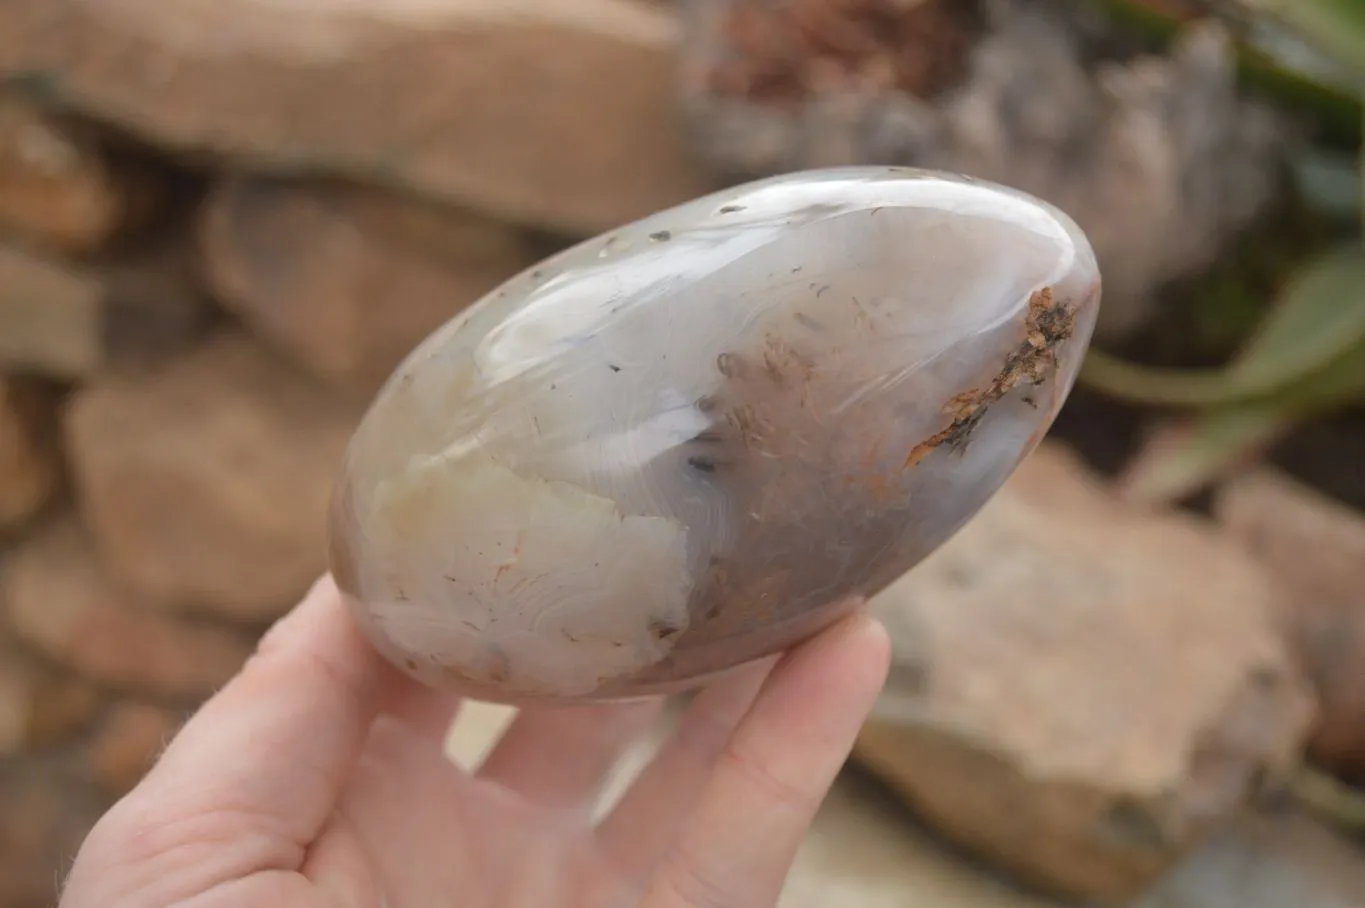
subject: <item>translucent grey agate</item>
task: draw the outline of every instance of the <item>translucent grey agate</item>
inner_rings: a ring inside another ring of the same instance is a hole
[[[908,570],[971,518],[1045,433],[1070,389],[1096,321],[1101,282],[1089,243],[1069,217],[1035,198],[992,184],[906,168],[836,168],[762,180],[707,196],[581,244],[516,277],[442,327],[413,352],[378,396],[350,444],[331,513],[332,570],[370,638],[388,657],[424,682],[503,702],[595,700],[673,691],[791,645],[816,632]]]

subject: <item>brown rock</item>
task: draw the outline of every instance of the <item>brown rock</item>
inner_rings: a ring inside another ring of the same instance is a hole
[[[1271,214],[1280,195],[1282,160],[1298,139],[1292,124],[1253,95],[1239,90],[1235,50],[1210,16],[1160,53],[1122,56],[1134,44],[1131,33],[1096,34],[1101,21],[1089,4],[1002,0],[973,4],[952,0],[685,0],[678,103],[700,158],[734,179],[840,164],[914,165],[962,172],[1032,192],[1068,212],[1088,234],[1104,276],[1104,301],[1096,330],[1102,340],[1130,335],[1155,315],[1165,284],[1206,272],[1256,221]]]
[[[15,633],[46,656],[92,679],[115,688],[171,700],[193,702],[207,698],[236,673],[252,651],[252,640],[226,630],[193,624],[138,608],[113,588],[99,568],[83,529],[73,519],[62,518],[41,529],[13,554],[5,567],[2,589]]]
[[[78,677],[23,653],[10,642],[0,643],[0,757],[8,757],[57,742],[83,728],[95,717],[101,698],[96,688]]]
[[[86,835],[107,806],[106,800],[90,787],[69,777],[50,761],[37,758],[8,762],[0,773],[0,906],[7,908],[37,908],[56,904],[58,882],[64,876]]]
[[[1046,446],[1024,464],[1004,489],[949,543],[874,600],[895,643],[895,665],[888,686],[858,745],[858,757],[897,788],[912,805],[950,836],[1051,891],[1099,900],[1128,897],[1170,865],[1255,792],[1260,779],[1289,766],[1311,722],[1312,700],[1275,628],[1272,580],[1239,548],[1194,518],[1126,506],[1063,450]]]
[[[488,3],[465,0],[377,3],[216,0],[137,0],[95,5],[80,0],[0,5],[0,69],[45,79],[56,97],[90,115],[114,122],[160,144],[230,156],[260,166],[355,175],[519,221],[576,232],[596,232],[696,195],[706,187],[688,157],[673,111],[673,55],[677,30],[670,10],[635,0],[574,0]]]
[[[417,343],[460,310],[539,257],[514,228],[457,211],[441,209],[369,189],[340,184],[245,178],[226,182],[213,194],[204,220],[203,242],[208,270],[221,298],[253,327],[318,374],[333,382],[373,392]]]
[[[125,700],[113,706],[82,754],[82,768],[90,778],[115,795],[120,795],[132,789],[152,767],[183,721],[183,715],[154,705]]]
[[[99,275],[103,285],[103,304],[97,329],[103,354],[101,369],[148,370],[204,334],[218,319],[203,279],[198,249],[188,229],[172,223],[166,234],[100,267]]]
[[[20,380],[0,377],[0,534],[13,530],[39,512],[57,490],[60,480],[60,460],[53,423],[52,402],[45,390]]]
[[[104,369],[127,365],[141,365],[186,342],[206,324],[209,310],[204,296],[195,284],[191,267],[180,252],[157,245],[130,258],[96,268],[60,264],[17,249],[0,246],[0,364],[0,368],[44,374],[64,379],[84,379]]]
[[[103,294],[101,285],[93,275],[11,248],[0,246],[0,322],[5,328],[0,334],[0,366],[14,370],[39,372],[63,378],[78,378],[89,374],[99,367],[103,358],[99,327],[102,320]]]
[[[164,607],[205,611],[249,622],[267,622],[294,604],[326,566],[324,521],[333,475],[357,417],[356,406],[338,402],[244,334],[229,329],[156,370],[133,376],[104,378],[78,393],[67,412],[67,433],[75,484],[104,562],[121,584],[146,602]]]
[[[1365,904],[1365,851],[1302,813],[1291,810],[1266,810],[1249,813],[1226,827],[1128,908],[1351,908]]]
[[[33,244],[71,253],[84,253],[103,245],[123,222],[131,206],[116,175],[90,138],[69,123],[60,122],[34,105],[16,96],[0,94],[0,232]]]
[[[947,849],[928,831],[906,820],[905,813],[865,780],[846,775],[835,782],[806,835],[785,883],[778,908],[1064,908],[1061,904],[1038,894],[1025,892]]]
[[[1278,577],[1287,591],[1283,618],[1300,659],[1317,690],[1320,706],[1317,724],[1309,743],[1309,755],[1318,763],[1345,776],[1365,781],[1365,515],[1270,469],[1260,470],[1231,479],[1219,492],[1215,510],[1223,525]]]

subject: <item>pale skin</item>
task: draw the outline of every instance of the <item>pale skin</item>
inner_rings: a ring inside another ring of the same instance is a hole
[[[697,695],[676,731],[613,809],[594,823],[592,808],[611,765],[657,714],[659,702],[523,710],[477,771],[468,774],[445,756],[443,741],[460,703],[408,680],[377,655],[354,627],[329,578],[325,578],[265,637],[256,657],[188,722],[141,784],[107,813],[85,841],[65,884],[59,908],[444,908],[769,908],[776,905],[795,853],[885,680],[890,652],[884,629],[861,611],[779,658],[747,668]]]

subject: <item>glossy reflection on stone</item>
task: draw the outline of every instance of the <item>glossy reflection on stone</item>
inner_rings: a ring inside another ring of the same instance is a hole
[[[1068,217],[1036,199],[992,184],[904,168],[842,168],[781,176],[725,190],[585,242],[516,277],[444,326],[415,350],[382,390],[351,442],[331,512],[332,570],[377,648],[416,677],[486,699],[574,701],[651,694],[683,688],[809,637],[920,561],[975,513],[1045,433],[1071,387],[1095,322],[1101,285],[1089,243]]]

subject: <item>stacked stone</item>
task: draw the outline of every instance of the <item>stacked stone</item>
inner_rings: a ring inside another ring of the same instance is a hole
[[[372,16],[327,7],[150,4],[14,3],[0,8],[0,81],[0,145],[0,908],[50,905],[53,885],[98,814],[139,779],[184,716],[239,669],[260,634],[325,568],[324,514],[335,464],[368,397],[414,343],[467,304],[562,243],[691,197],[707,187],[671,123],[672,14],[664,6],[631,0],[578,0],[570,4],[532,4],[532,16],[507,18],[492,7],[377,5]]]

